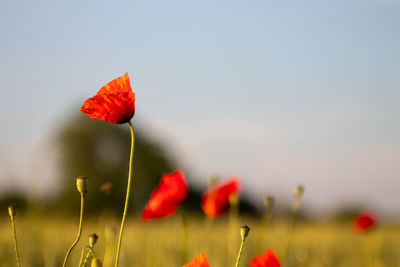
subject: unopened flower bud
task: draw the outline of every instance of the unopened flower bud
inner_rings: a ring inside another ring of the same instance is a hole
[[[270,196],[266,197],[262,200],[264,200],[264,204],[267,209],[271,209],[274,204],[274,197]]]
[[[87,177],[83,176],[78,176],[76,179],[76,185],[79,192],[85,196],[88,190],[88,181]]]
[[[89,246],[93,247],[96,243],[98,239],[98,236],[94,233],[95,234],[91,234],[89,237]]]
[[[10,216],[10,217],[14,217],[16,213],[16,205],[14,204],[12,204],[8,206],[8,212]]]
[[[304,187],[301,185],[297,185],[294,190],[294,193],[295,197],[301,197],[304,192]]]
[[[102,267],[102,264],[100,260],[96,258],[93,258],[91,262],[91,267]]]
[[[242,227],[241,225],[240,232],[241,238],[244,239],[247,237],[250,230],[250,229],[247,225],[243,225]]]

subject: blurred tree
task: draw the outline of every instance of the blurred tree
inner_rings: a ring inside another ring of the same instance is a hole
[[[87,198],[87,212],[97,212],[99,209],[113,211],[119,214],[122,212],[126,189],[130,143],[130,135],[128,125],[117,125],[94,119],[89,119],[85,114],[79,114],[66,123],[57,135],[57,144],[60,154],[59,170],[61,174],[60,185],[63,190],[55,203],[58,210],[75,210],[79,201],[79,195],[75,186],[75,177],[82,175],[87,176],[89,180],[89,190]],[[135,142],[132,197],[130,205],[131,210],[140,211],[148,199],[151,192],[158,183],[162,173],[173,171],[176,167],[172,160],[167,157],[161,146],[151,141],[134,124],[135,134]]]

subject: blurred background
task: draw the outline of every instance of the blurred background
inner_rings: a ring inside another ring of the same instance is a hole
[[[311,214],[321,216],[347,210],[371,210],[390,219],[400,216],[400,106],[400,34],[400,1],[388,0],[284,1],[0,1],[0,124],[0,202],[5,208],[12,200],[22,207],[63,207],[57,210],[76,212],[79,199],[74,187],[74,177],[84,174],[90,178],[89,211],[122,205],[126,180],[129,143],[128,127],[89,119],[78,111],[83,102],[109,81],[128,72],[136,95],[136,113],[133,120],[137,135],[134,181],[134,210],[139,213],[162,174],[180,168],[186,172],[192,191],[192,209],[199,208],[200,195],[207,186],[207,177],[215,175],[223,179],[233,176],[241,177],[243,187],[243,198],[249,207],[260,208],[264,195],[274,195],[278,205],[284,208],[290,204],[293,187],[299,183],[305,186],[303,210]],[[104,182],[113,187],[109,193],[99,189]]]

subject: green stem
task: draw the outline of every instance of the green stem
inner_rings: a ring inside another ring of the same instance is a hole
[[[88,251],[85,258],[83,262],[83,266],[86,266],[88,260],[90,256],[90,252]]]
[[[233,195],[232,194],[229,198],[230,207],[228,213],[228,218],[227,235],[226,235],[228,254],[227,252],[225,261],[226,259],[225,265],[229,265],[233,263],[232,258],[236,255],[238,243],[238,239],[236,238],[237,228],[240,227],[239,220],[239,198],[237,194]]]
[[[240,247],[239,252],[237,258],[235,267],[238,267],[240,262],[241,257],[244,245],[245,239],[246,238],[242,238]]]
[[[187,222],[184,214],[182,211],[182,226],[183,224],[182,231],[182,266],[186,264],[188,259],[188,231]]]
[[[255,250],[257,254],[261,252],[261,246],[264,240],[264,236],[265,230],[267,227],[269,223],[272,214],[272,210],[270,207],[266,212],[262,220],[259,230],[259,234],[257,235],[256,248]]]
[[[83,266],[86,266],[87,261],[90,255],[90,251],[92,253],[94,258],[96,258],[95,252],[93,248],[90,246],[85,246],[82,250],[80,261],[78,267],[81,267],[83,263]],[[86,249],[89,249],[89,251],[88,251],[86,256],[85,261],[83,261],[84,257],[84,256]]]
[[[67,266],[67,262],[71,253],[73,249],[76,245],[80,239],[82,231],[83,221],[84,208],[85,196],[82,192],[81,194],[81,198],[80,215],[78,232],[77,236],[75,240],[71,246],[68,250],[63,263],[63,267]]]
[[[127,212],[129,201],[131,187],[132,173],[132,168],[134,149],[134,133],[132,124],[129,120],[129,124],[131,135],[131,145],[130,158],[129,165],[128,180],[124,210],[121,224],[118,243],[117,252],[116,256],[115,267],[118,267],[120,252],[123,233]]]
[[[20,261],[18,246],[16,233],[15,224],[15,220],[14,216],[11,216],[12,229],[13,233],[14,244],[14,248],[16,256],[17,266],[19,267],[21,266]]]
[[[283,246],[281,254],[282,259],[283,263],[286,259],[288,251],[292,241],[297,217],[297,213],[299,208],[300,202],[300,197],[296,197],[294,200],[292,207],[292,212],[290,221],[288,227],[286,241],[284,244],[284,248]]]

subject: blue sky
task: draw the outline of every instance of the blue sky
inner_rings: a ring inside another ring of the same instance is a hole
[[[137,97],[135,119],[157,138],[165,141],[184,166],[201,177],[214,173],[224,176],[235,174],[243,177],[245,189],[260,197],[265,191],[289,199],[292,186],[300,182],[306,185],[306,204],[320,210],[349,202],[360,202],[399,214],[400,162],[400,77],[398,73],[400,68],[400,1],[391,0],[306,0],[302,1],[87,1],[1,1],[0,6],[0,91],[0,120],[2,127],[0,143],[0,181],[4,188],[22,185],[33,178],[29,169],[35,156],[65,114],[79,109],[82,102],[107,82],[128,71]],[[51,177],[41,178],[46,184]],[[16,180],[5,180],[12,175]]]

